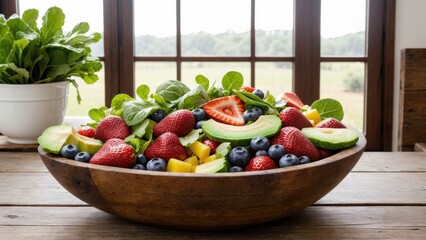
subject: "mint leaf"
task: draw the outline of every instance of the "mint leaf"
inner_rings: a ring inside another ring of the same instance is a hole
[[[122,105],[123,113],[123,117],[126,122],[129,126],[132,126],[142,122],[144,120],[152,113],[157,110],[162,108],[159,105],[153,102],[148,101],[144,100],[131,100],[124,102]]]
[[[326,119],[327,118],[334,118],[340,121],[344,118],[344,113],[343,108],[340,102],[334,99],[328,98],[323,98],[325,99],[320,99],[315,101],[311,106],[312,109],[317,109],[318,113],[319,113],[322,120]]]
[[[238,72],[234,71],[230,71],[224,75],[222,79],[222,87],[230,93],[233,89],[239,90],[242,86],[244,82],[244,80],[242,74]]]

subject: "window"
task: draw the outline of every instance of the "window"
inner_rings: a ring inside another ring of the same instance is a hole
[[[271,90],[275,96],[283,91],[295,91],[307,105],[321,97],[334,97],[345,105],[345,121],[364,131],[368,140],[367,150],[391,150],[393,89],[393,29],[395,0],[350,0],[346,1],[332,0],[237,0],[233,1],[219,0],[139,0],[135,1],[99,0],[98,9],[103,7],[104,13],[103,25],[107,26],[103,31],[104,56],[98,54],[104,62],[104,80],[100,81],[105,94],[101,95],[107,105],[115,94],[124,92],[132,95],[139,84],[146,83],[153,87],[160,81],[168,79],[179,79],[191,85],[196,74],[205,74],[208,78],[219,80],[226,71],[235,70],[243,73],[246,83],[257,87]],[[15,11],[14,0],[2,1],[2,9],[7,14]],[[63,0],[54,3],[72,2]],[[23,3],[32,1],[19,0]],[[83,100],[87,97],[83,92]]]

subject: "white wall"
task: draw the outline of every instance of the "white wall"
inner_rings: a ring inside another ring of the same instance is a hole
[[[393,130],[393,142],[392,147],[393,151],[397,151],[398,124],[399,102],[400,72],[400,63],[401,49],[408,48],[426,48],[426,0],[396,0],[396,14],[395,37],[395,58],[394,87]]]

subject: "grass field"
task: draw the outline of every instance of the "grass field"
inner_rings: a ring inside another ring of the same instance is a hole
[[[320,98],[333,98],[341,102],[344,108],[345,116],[343,121],[352,125],[361,130],[363,129],[364,109],[364,92],[349,92],[345,90],[344,78],[351,72],[355,72],[363,76],[364,66],[362,63],[327,63],[321,70]],[[216,80],[216,85],[220,84],[222,76],[228,71],[232,70],[241,72],[245,78],[245,85],[250,85],[249,72],[250,74],[250,67],[248,63],[211,63],[182,63],[182,81],[191,88],[196,86],[195,79],[196,75],[201,74],[207,77],[211,83]],[[68,116],[77,116],[86,115],[91,108],[98,108],[105,105],[104,100],[104,75],[102,71],[99,75],[100,80],[92,85],[85,84],[78,80],[80,87],[80,93],[82,97],[82,102],[79,106],[76,99],[76,90],[70,85],[67,113]],[[291,91],[292,87],[292,75],[291,66],[284,68],[278,68],[275,64],[265,63],[258,63],[255,70],[256,76],[256,87],[262,89],[268,89],[275,97],[284,91]],[[176,78],[176,67],[175,63],[160,63],[143,62],[135,64],[135,87],[143,83],[149,85],[152,93],[162,81]]]

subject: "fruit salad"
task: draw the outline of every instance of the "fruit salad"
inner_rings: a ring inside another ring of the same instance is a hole
[[[196,76],[197,88],[189,89],[184,83],[174,80],[165,81],[153,91],[146,85],[141,85],[136,89],[137,97],[132,97],[126,94],[118,94],[112,99],[111,107],[102,107],[90,110],[88,114],[93,121],[78,129],[68,125],[60,125],[48,127],[38,139],[40,146],[49,153],[85,163],[137,169],[143,171],[158,171],[192,173],[213,173],[255,171],[289,167],[321,160],[355,144],[358,140],[358,132],[352,128],[346,127],[341,121],[344,115],[342,106],[338,101],[330,98],[320,99],[310,105],[304,104],[295,92],[285,92],[276,98],[266,90],[243,85],[243,77],[240,72],[231,71],[224,75],[220,86],[215,86],[203,75]]]

